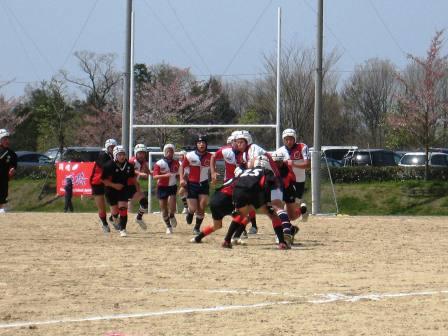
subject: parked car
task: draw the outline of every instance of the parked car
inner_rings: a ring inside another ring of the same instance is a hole
[[[27,151],[18,151],[16,152],[17,156],[17,161],[18,167],[35,167],[51,165],[52,164],[52,160],[47,156],[43,154],[35,152]]]
[[[349,151],[353,151],[358,149],[358,147],[356,146],[322,146],[321,149],[322,152],[322,156],[340,161],[342,161],[344,157]]]
[[[100,153],[100,152],[104,150],[100,147],[85,147],[77,146],[73,147],[65,147],[62,152],[62,154],[58,148],[51,148],[44,154],[51,158],[53,162],[62,161],[70,162],[68,161],[77,162],[91,162],[95,161]]]
[[[321,157],[321,167],[341,167],[343,166],[341,161],[334,159],[330,157]]]
[[[392,151],[383,149],[358,149],[353,151],[349,151],[344,158],[343,163],[344,166],[396,166],[400,159],[400,155]]]
[[[408,167],[425,166],[425,152],[411,152],[405,154],[401,159],[399,163],[400,166]],[[448,154],[439,152],[429,152],[429,165],[433,167],[448,167]]]

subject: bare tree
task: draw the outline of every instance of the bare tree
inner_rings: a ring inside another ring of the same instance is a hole
[[[114,91],[120,82],[121,78],[120,73],[115,68],[114,63],[116,58],[116,54],[98,54],[87,51],[75,52],[75,56],[78,60],[82,71],[87,75],[87,78],[71,78],[66,71],[62,71],[63,77],[69,82],[79,86],[86,95],[87,99],[86,98],[87,103],[93,106],[97,109],[101,109],[109,104],[115,104],[117,98],[114,94]]]
[[[362,124],[370,134],[369,139],[366,139],[368,143],[374,146],[382,147],[384,139],[384,131],[387,114],[391,109],[396,86],[395,67],[387,60],[375,59],[368,60],[362,65],[356,67],[353,74],[346,83],[342,91],[342,95],[344,103],[347,109],[353,111],[354,116],[359,114]]]
[[[428,179],[429,174],[428,163],[428,156],[429,148],[435,143],[438,127],[442,124],[443,118],[448,108],[448,101],[445,95],[440,94],[448,74],[447,60],[448,56],[441,56],[442,38],[443,31],[438,31],[433,39],[427,52],[426,58],[422,58],[411,55],[408,56],[417,71],[410,72],[407,77],[396,75],[401,85],[401,90],[397,97],[400,108],[398,112],[391,117],[389,121],[393,127],[400,128],[405,128],[425,150],[426,155],[425,174],[425,179]]]

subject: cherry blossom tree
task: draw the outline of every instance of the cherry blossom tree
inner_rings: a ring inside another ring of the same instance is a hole
[[[397,75],[398,80],[401,85],[401,91],[397,94],[398,104],[398,112],[394,114],[389,118],[389,122],[394,128],[405,129],[416,141],[420,146],[424,147],[426,155],[425,172],[425,179],[428,179],[429,172],[428,165],[428,154],[430,147],[434,145],[436,140],[437,130],[443,123],[443,118],[448,108],[448,101],[445,95],[441,94],[444,80],[448,77],[447,66],[447,56],[441,56],[442,38],[443,31],[438,31],[432,40],[425,58],[418,57],[411,55],[408,56],[412,63],[410,68],[414,70],[406,75],[408,76]]]
[[[136,111],[136,121],[140,124],[183,124],[200,123],[205,124],[217,121],[213,119],[214,105],[218,97],[211,92],[211,89],[204,89],[204,84],[194,79],[188,69],[182,69],[162,64],[157,67],[153,70],[154,76],[151,82],[144,83],[141,89],[139,97],[141,100],[138,104],[140,110]],[[153,129],[150,133],[154,136],[159,145],[162,146],[168,141],[178,140],[183,132],[171,129]]]

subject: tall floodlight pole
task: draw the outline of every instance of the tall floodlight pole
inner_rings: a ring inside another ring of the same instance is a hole
[[[130,84],[131,62],[131,47],[132,11],[132,0],[127,0],[126,21],[126,33],[125,56],[125,62],[123,76],[123,100],[122,123],[122,132],[121,145],[127,150],[129,150],[129,143],[130,111]]]
[[[314,131],[313,146],[314,148],[311,154],[311,171],[312,193],[312,214],[316,214],[320,213],[321,198],[320,181],[320,169],[321,147],[321,123],[322,101],[322,79],[323,70],[322,72],[323,46],[323,0],[318,0],[317,25],[317,37],[316,60],[315,83],[315,96],[314,119]]]
[[[277,49],[277,76],[276,87],[277,85],[276,94],[276,148],[277,150],[280,146],[280,91],[280,80],[281,46],[281,7],[278,7],[278,26]]]
[[[129,102],[130,108],[129,138],[129,157],[131,156],[133,151],[134,137],[133,121],[134,119],[134,100],[135,84],[133,66],[134,68],[134,37],[135,29],[134,31],[135,23],[135,18],[134,11],[132,11],[132,15],[131,38],[131,52],[130,83],[130,100]]]

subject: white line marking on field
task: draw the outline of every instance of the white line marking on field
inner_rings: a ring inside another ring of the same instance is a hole
[[[280,302],[267,302],[249,305],[242,305],[220,306],[201,308],[189,308],[152,312],[122,314],[98,316],[87,317],[83,318],[70,318],[57,320],[35,321],[21,322],[0,324],[0,329],[10,328],[25,327],[40,325],[45,325],[65,323],[108,320],[121,319],[134,318],[158,316],[193,313],[211,312],[231,310],[260,308],[277,305],[283,305],[290,304],[290,301],[282,301]]]
[[[186,308],[162,311],[109,315],[104,315],[79,318],[70,318],[55,320],[33,321],[28,321],[0,324],[0,329],[5,329],[21,327],[67,323],[121,319],[146,317],[194,313],[213,312],[220,311],[244,309],[253,309],[279,305],[296,304],[300,303],[323,304],[337,302],[358,302],[364,300],[378,301],[383,299],[407,297],[430,296],[440,294],[448,294],[448,290],[442,290],[440,291],[400,292],[401,293],[372,293],[357,295],[338,293],[315,294],[304,301],[290,301],[266,302],[248,305],[239,305],[219,306],[203,308]],[[194,292],[199,291],[213,293],[253,294],[266,295],[286,295],[296,297],[305,297],[300,295],[296,295],[292,293],[270,292],[260,292],[248,290],[228,289],[214,289],[207,290],[185,289],[160,289],[152,289],[153,292]]]

